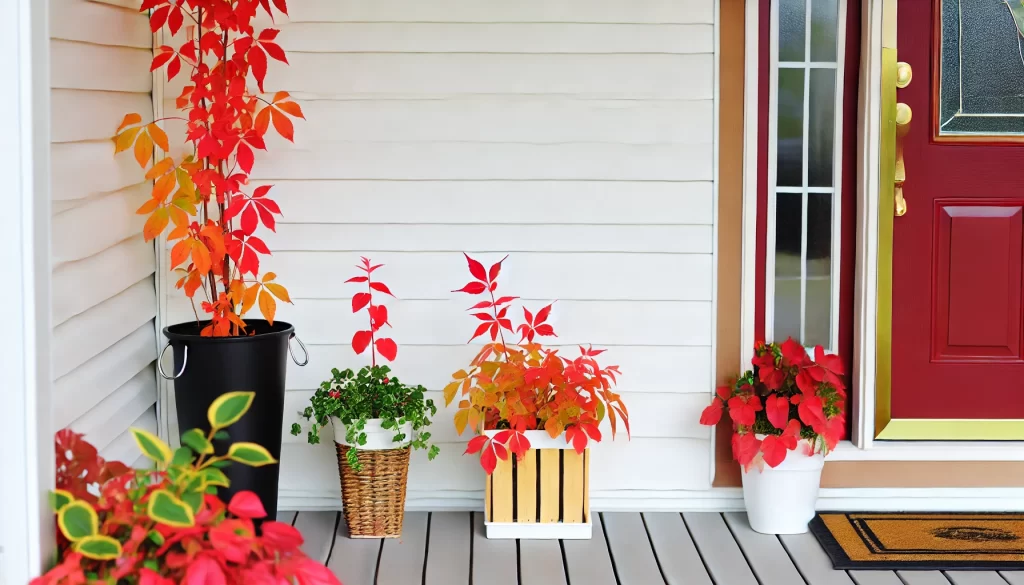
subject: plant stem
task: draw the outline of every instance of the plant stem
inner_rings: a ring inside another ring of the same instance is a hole
[[[372,280],[372,276],[367,269],[367,281],[368,291],[370,295],[370,300],[368,306],[368,310],[370,325],[371,340],[370,342],[372,358],[371,364],[374,368],[376,365],[376,353],[374,336],[373,317],[373,299]]]
[[[501,325],[498,321],[498,315],[497,308],[495,305],[495,299],[493,291],[488,287],[492,305],[492,313],[495,319],[495,322],[498,326],[498,332],[500,337],[504,354],[506,359],[506,364],[509,360],[509,355],[507,346],[503,334],[503,329]]]

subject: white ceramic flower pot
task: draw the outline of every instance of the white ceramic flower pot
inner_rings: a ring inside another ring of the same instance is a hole
[[[814,516],[824,458],[822,454],[807,455],[810,445],[803,439],[795,450],[788,452],[786,458],[778,467],[772,468],[765,464],[762,472],[755,466],[742,473],[743,493],[750,526],[756,532],[767,534],[800,534],[808,532],[808,525]]]
[[[393,442],[393,438],[399,431],[381,428],[383,419],[368,419],[363,430],[368,437],[365,445],[353,445],[346,441],[346,428],[337,417],[330,417],[334,429],[335,441],[340,444],[348,446],[354,446],[361,450],[369,451],[394,449],[404,447],[412,441],[413,437],[412,422],[407,423],[400,428],[401,432],[405,434],[406,440],[401,443]]]

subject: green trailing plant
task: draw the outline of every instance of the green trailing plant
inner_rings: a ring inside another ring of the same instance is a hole
[[[357,371],[333,369],[331,379],[324,381],[310,399],[311,403],[299,415],[313,421],[307,435],[309,444],[319,444],[320,431],[335,419],[345,426],[345,441],[351,447],[346,456],[348,464],[356,471],[361,471],[357,450],[367,443],[366,423],[372,419],[380,419],[382,429],[394,431],[393,441],[398,448],[407,445],[414,449],[427,450],[428,459],[433,460],[439,452],[439,448],[429,443],[432,434],[426,430],[437,410],[433,400],[426,398],[425,387],[404,385],[397,377],[392,377],[389,366],[377,364],[377,354],[392,362],[397,355],[397,344],[389,338],[377,335],[385,325],[390,327],[387,308],[374,302],[373,293],[377,292],[393,296],[390,290],[384,283],[374,280],[373,273],[383,265],[372,265],[369,259],[362,257],[362,265],[357,267],[364,273],[345,282],[366,285],[366,292],[360,292],[352,297],[353,314],[366,308],[369,318],[370,329],[355,332],[351,345],[356,354],[362,354],[368,347],[371,351],[371,364]],[[302,433],[302,425],[293,422],[291,433],[296,436]],[[411,438],[403,431],[407,424],[411,426]]]

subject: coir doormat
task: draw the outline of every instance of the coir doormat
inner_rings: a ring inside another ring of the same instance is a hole
[[[1024,514],[980,513],[826,513],[819,513],[811,522],[811,530],[832,561],[835,569],[922,570],[1024,570]]]

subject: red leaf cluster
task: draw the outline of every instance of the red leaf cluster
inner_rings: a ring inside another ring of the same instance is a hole
[[[352,310],[355,314],[366,307],[369,319],[369,329],[355,332],[351,344],[353,349],[357,355],[362,354],[369,346],[371,349],[372,365],[376,367],[376,357],[378,352],[389,361],[394,361],[397,355],[398,345],[390,338],[377,338],[376,334],[385,325],[391,327],[386,306],[374,303],[373,293],[378,292],[394,297],[387,285],[379,281],[373,280],[373,273],[384,264],[373,265],[367,257],[361,257],[362,265],[356,265],[365,275],[356,276],[344,281],[348,283],[366,283],[366,292],[356,293],[352,299]]]
[[[734,457],[746,470],[759,463],[758,456],[772,468],[783,462],[788,452],[796,449],[801,439],[808,439],[811,451],[828,452],[834,448],[845,432],[845,409],[846,389],[843,381],[844,369],[840,357],[825,352],[821,346],[816,347],[813,361],[802,345],[791,338],[782,343],[757,343],[752,363],[754,370],[748,371],[732,386],[719,387],[710,405],[701,413],[700,424],[716,425],[727,411],[734,427],[732,446]]]
[[[68,491],[76,498],[95,503],[97,499],[95,494],[99,494],[99,487],[111,479],[129,472],[129,468],[121,462],[106,462],[98,453],[95,447],[83,439],[83,435],[68,429],[63,429],[55,434],[56,475],[55,489]]]
[[[287,290],[268,273],[261,278],[261,258],[271,252],[256,232],[261,225],[274,232],[281,209],[269,196],[270,184],[248,189],[257,150],[266,150],[265,138],[272,124],[276,133],[290,141],[294,138],[292,118],[304,118],[301,108],[286,92],[277,92],[270,100],[261,95],[268,69],[268,57],[287,64],[287,56],[275,40],[280,31],[270,28],[257,32],[252,25],[260,7],[273,19],[271,0],[143,0],[141,10],[150,12],[150,25],[153,33],[166,26],[171,36],[184,29],[188,39],[179,47],[165,45],[156,49],[150,70],[165,68],[168,81],[185,69],[189,77],[175,103],[179,114],[145,124],[139,114],[126,115],[115,135],[115,153],[132,149],[137,163],[147,171],[145,179],[154,181],[151,198],[136,213],[148,216],[142,232],[147,241],[157,238],[170,226],[167,241],[172,242],[171,267],[180,275],[176,284],[191,300],[200,288],[208,301],[200,305],[208,323],[200,330],[204,336],[242,335],[247,327],[242,317],[255,305],[266,320],[273,323],[278,301],[291,302]],[[184,124],[188,154],[176,159],[161,124],[173,121]],[[274,0],[273,7],[287,15],[286,0]],[[153,158],[154,146],[168,155],[156,162]],[[247,81],[250,75],[256,80],[258,91],[250,90]],[[196,321],[201,322],[195,303]]]
[[[538,337],[556,337],[555,331],[548,321],[553,303],[534,313],[523,307],[523,323],[515,327],[509,314],[510,303],[519,297],[497,295],[498,280],[505,258],[485,269],[484,265],[465,254],[472,280],[456,291],[485,297],[469,309],[479,322],[470,342],[486,333],[491,339],[471,362],[469,371],[461,370],[452,375],[454,379],[444,390],[446,404],[452,404],[457,395],[462,395],[455,416],[456,428],[460,435],[468,427],[480,434],[470,441],[466,453],[481,453],[481,465],[489,475],[499,460],[507,460],[510,453],[521,458],[531,446],[523,431],[545,429],[553,439],[564,433],[567,443],[580,453],[593,441],[601,441],[600,424],[607,415],[614,438],[619,420],[629,430],[628,412],[619,395],[612,390],[620,373],[617,366],[602,367],[595,358],[605,350],[580,347],[580,356],[573,358],[562,357],[556,349],[545,347],[536,341]],[[504,332],[517,333],[521,336],[517,344],[506,344]],[[491,437],[482,431],[501,429]]]

